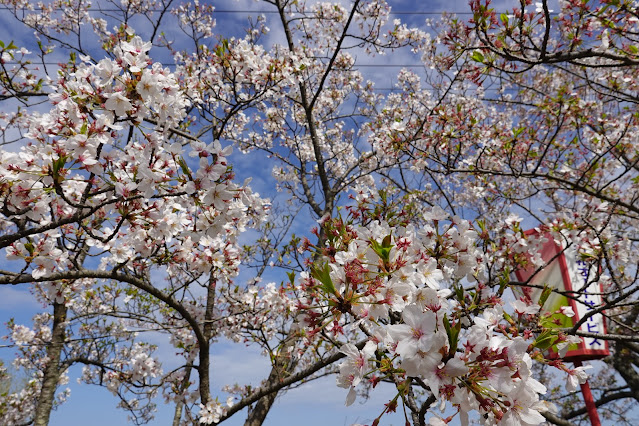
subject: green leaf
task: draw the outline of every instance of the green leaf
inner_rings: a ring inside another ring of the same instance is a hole
[[[392,236],[389,234],[383,239],[381,244],[374,240],[371,240],[371,247],[376,254],[385,262],[388,262],[390,258],[390,252],[394,246],[391,244]]]
[[[464,300],[464,290],[462,286],[460,285],[454,285],[453,287],[453,291],[454,291],[457,298],[457,300],[461,301]]]
[[[319,287],[329,294],[337,294],[335,287],[330,276],[330,267],[328,263],[324,263],[321,268],[315,267],[315,266],[311,268],[311,275],[317,280],[323,284]]]
[[[177,157],[177,161],[182,171],[185,175],[190,176],[190,171],[186,162],[182,156]]]
[[[24,244],[25,250],[26,248],[30,255],[33,255],[34,253],[35,248],[33,244],[31,242],[27,242]]]
[[[450,350],[452,351],[456,351],[458,344],[459,336],[461,329],[461,321],[457,321],[454,326],[451,327],[451,339],[450,344],[451,342]]]
[[[552,346],[557,337],[551,330],[546,330],[540,334],[534,342],[534,346],[542,350],[545,350]]]
[[[61,183],[60,171],[64,168],[67,158],[66,156],[60,156],[58,159],[52,162],[52,176],[57,183]]]
[[[538,303],[540,307],[543,307],[546,302],[548,298],[552,293],[552,288],[550,287],[546,284],[539,299]]]
[[[444,315],[443,321],[444,327],[446,332],[450,339],[451,327],[451,326],[446,313]]]
[[[458,339],[461,328],[461,322],[457,321],[455,324],[451,326],[450,322],[446,314],[444,314],[443,322],[445,330],[447,334],[450,346],[450,351],[455,351],[457,347],[458,343]]]
[[[522,127],[517,128],[513,129],[513,137],[515,138],[519,136],[525,129]]]
[[[508,313],[504,312],[503,311],[503,316],[506,321],[510,324],[515,324],[515,322],[511,316]]]
[[[485,58],[484,59],[484,55],[480,52],[481,51],[475,50],[472,55],[471,58],[476,62],[478,62],[483,63]]]

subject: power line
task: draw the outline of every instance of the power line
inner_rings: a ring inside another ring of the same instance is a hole
[[[459,15],[472,15],[473,12],[464,11],[458,12],[452,12],[444,10],[440,11],[411,11],[407,10],[395,11],[391,10],[390,14],[403,15],[440,15],[444,13],[449,13]],[[279,14],[279,11],[273,10],[262,10],[240,9],[214,9],[213,13],[224,13],[222,14],[238,13]],[[30,8],[25,7],[15,8],[5,6],[0,6],[0,10],[21,11],[37,11],[50,10],[47,8],[36,7]],[[86,11],[107,12],[136,12],[127,9],[111,8],[90,8]],[[166,9],[147,9],[143,12],[164,12]],[[299,14],[302,12],[291,12],[295,14]]]
[[[389,15],[408,15],[431,16],[440,16],[444,13],[454,15],[472,16],[475,12],[463,11],[451,11],[447,10],[437,11],[411,11],[405,10],[395,11],[391,10]],[[232,9],[215,9],[212,14],[257,14],[274,15],[279,14],[279,11],[269,10]],[[140,12],[130,10],[114,8],[90,8],[85,11],[92,12],[103,12],[107,13],[119,12],[133,14],[139,14]],[[23,7],[17,8],[13,8],[5,6],[0,6],[0,10],[17,11],[34,11],[32,12],[47,10],[46,8],[35,7],[31,8]],[[165,9],[147,9],[142,12],[167,12]],[[550,16],[557,16],[559,13],[551,11]],[[303,12],[290,12],[294,15],[301,15]],[[311,14],[312,10],[307,13]],[[501,13],[497,11],[494,13]]]

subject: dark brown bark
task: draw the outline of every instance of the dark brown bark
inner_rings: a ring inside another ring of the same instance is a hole
[[[297,363],[290,355],[289,347],[296,345],[300,339],[294,336],[289,336],[280,349],[274,360],[271,371],[267,380],[267,385],[274,385],[281,382],[294,371]],[[258,401],[253,409],[250,409],[246,420],[244,426],[258,426],[262,425],[278,394],[278,390],[266,395],[260,399]]]
[[[43,426],[48,425],[58,383],[61,373],[61,358],[65,337],[67,309],[64,304],[54,302],[53,322],[51,342],[47,346],[47,356],[48,360],[44,372],[42,388],[37,402],[34,423],[35,426]]]
[[[182,397],[176,404],[172,426],[179,426],[182,415],[183,410],[185,403],[184,399]],[[185,375],[180,387],[179,392],[181,396],[184,392],[188,387],[190,383],[190,379],[192,368],[190,365],[185,368]]]
[[[205,314],[205,321],[202,332],[204,339],[199,342],[200,349],[199,354],[199,360],[198,371],[200,384],[199,389],[200,393],[201,403],[206,406],[210,399],[210,340],[212,336],[213,327],[212,329],[215,301],[216,282],[211,273],[209,280],[207,292],[207,302]]]

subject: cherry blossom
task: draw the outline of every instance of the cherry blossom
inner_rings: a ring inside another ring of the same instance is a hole
[[[553,417],[554,383],[534,377],[538,368],[555,372],[570,393],[586,380],[585,367],[570,368],[561,358],[583,335],[572,308],[547,304],[548,293],[578,302],[581,296],[599,293],[601,303],[588,300],[578,307],[613,320],[590,339],[615,341],[611,364],[629,384],[620,354],[631,352],[635,322],[637,184],[636,117],[636,8],[628,4],[595,5],[560,2],[555,16],[545,3],[511,6],[501,13],[482,0],[471,1],[469,21],[448,15],[415,29],[404,24],[385,1],[321,2],[264,2],[270,13],[248,21],[245,33],[223,34],[213,6],[192,2],[180,5],[142,0],[120,2],[108,12],[83,0],[36,5],[20,0],[6,0],[7,12],[35,33],[38,45],[0,44],[0,94],[8,107],[0,115],[0,132],[9,148],[0,150],[0,246],[6,250],[1,283],[27,287],[44,311],[24,326],[9,320],[8,345],[16,352],[15,365],[31,373],[24,388],[1,397],[3,423],[47,423],[53,407],[63,402],[70,366],[82,364],[81,382],[105,387],[138,423],[151,420],[159,398],[174,407],[176,422],[218,424],[250,407],[246,424],[260,425],[280,391],[326,373],[334,374],[350,406],[359,392],[377,393],[378,386],[388,386],[396,395],[379,410],[379,417],[398,408],[413,425],[466,423],[472,410],[483,424],[538,424]],[[259,385],[216,383],[211,352],[220,341],[256,347],[271,367]],[[547,264],[539,249],[551,241],[576,253],[585,282],[569,291],[517,279],[515,272],[527,269],[544,278]],[[392,52],[421,66],[398,70],[392,90],[383,90],[363,65]],[[272,189],[273,205],[235,177],[253,174],[255,186]],[[157,339],[170,348],[171,363],[152,341]],[[260,159],[247,168],[238,151]]]

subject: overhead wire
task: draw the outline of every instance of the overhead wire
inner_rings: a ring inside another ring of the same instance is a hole
[[[449,13],[459,15],[471,15],[474,13],[465,11],[461,12],[441,11],[411,11],[407,10],[393,11],[392,8],[390,14],[405,15],[440,15],[444,13]],[[214,13],[222,13],[226,14],[231,13],[248,13],[271,14],[279,14],[278,10],[262,10],[240,9],[214,9]],[[17,7],[19,8],[4,6],[0,6],[0,10],[40,11],[47,10],[47,8],[37,7],[27,8],[29,7]],[[101,12],[135,12],[135,10],[131,10],[116,8],[103,8],[95,7],[87,10]],[[163,9],[144,9],[143,12],[161,12],[166,11]],[[301,12],[292,12],[296,14]]]
[[[464,11],[456,11],[444,10],[440,11],[398,10],[396,11],[391,8],[390,15],[408,15],[431,16],[439,16],[445,13],[455,15],[470,16],[474,15],[474,12]],[[272,14],[279,14],[279,11],[275,10],[262,10],[240,9],[214,9],[213,13],[222,14],[242,13],[243,14],[251,13],[271,15]],[[144,9],[140,11],[131,10],[116,8],[91,8],[87,11],[104,12],[127,12],[131,13],[152,12],[165,12],[165,9]],[[26,7],[17,7],[0,6],[0,10],[21,11],[39,11],[48,10],[47,8],[35,7],[30,8]],[[557,16],[558,12],[550,12],[549,16]],[[302,12],[291,12],[294,14],[299,14]]]
[[[413,11],[405,10],[391,11],[391,15],[412,15],[439,16],[445,13],[460,15],[472,15],[472,12],[428,11]],[[359,64],[355,63],[353,69],[362,68],[422,68],[426,65],[420,63],[412,64]],[[229,14],[233,13],[242,14],[252,13],[259,14],[279,14],[279,11],[269,10],[231,9],[215,9],[213,14]],[[0,11],[4,10],[9,11],[42,11],[47,9],[41,7],[22,7],[18,8],[6,6],[0,6]],[[88,9],[94,12],[126,12],[126,9],[114,8],[97,8]],[[38,64],[56,66],[63,62],[54,62],[46,61],[36,63]],[[399,91],[399,88],[374,88],[380,91]],[[166,11],[163,9],[147,9],[142,12],[161,12]],[[160,63],[164,66],[175,66],[175,63]],[[18,62],[7,61],[6,64],[18,64]],[[299,14],[298,11],[293,13]]]

